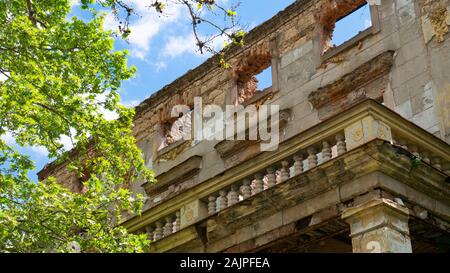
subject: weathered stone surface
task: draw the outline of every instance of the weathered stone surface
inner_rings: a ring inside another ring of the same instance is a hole
[[[192,203],[186,205],[181,208],[180,219],[180,227],[183,228],[192,224],[200,220],[205,218],[208,214],[207,205],[203,202],[199,200],[195,200],[197,201],[191,202]]]
[[[234,140],[230,140],[226,139],[216,144],[214,148],[220,155],[225,161],[227,166],[230,167],[237,164],[258,154],[261,152],[260,145],[260,140],[248,140],[249,130],[251,129],[247,128],[245,132],[246,138],[247,140],[237,140],[237,136],[239,132],[235,133]],[[290,109],[284,109],[279,112],[277,126],[281,133],[284,128],[288,123],[291,117],[291,113]],[[267,128],[270,129],[271,127],[271,122]],[[255,126],[256,130],[259,128]]]
[[[319,108],[328,103],[335,102],[349,93],[354,91],[368,83],[390,72],[391,67],[393,63],[393,56],[394,52],[389,51],[374,58],[350,73],[347,74],[337,81],[324,87],[320,88],[316,92],[312,92],[308,97],[309,100],[315,108]]]
[[[364,119],[359,122],[353,124],[345,129],[345,133],[347,145],[348,150],[352,149],[372,140],[377,138],[380,139],[384,139],[390,141],[392,140],[391,128],[382,122],[369,117]]]
[[[202,162],[202,157],[198,156],[193,156],[179,165],[175,168],[170,169],[170,170],[155,177],[157,179],[158,183],[154,185],[147,183],[143,185],[148,195],[151,195],[152,193],[160,191],[162,188],[166,188],[176,182],[181,181],[190,177],[196,174],[200,170]]]
[[[380,253],[411,253],[412,249],[408,225],[409,209],[387,199],[373,199],[357,206],[346,209],[342,214],[342,218],[346,220],[350,225],[353,249],[353,252],[359,253],[363,252]]]
[[[313,48],[313,42],[314,41],[310,40],[301,46],[292,50],[284,55],[281,59],[281,68],[282,68],[301,58],[311,51]]]

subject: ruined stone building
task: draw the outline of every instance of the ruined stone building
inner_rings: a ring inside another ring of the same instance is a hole
[[[150,185],[138,181],[130,186],[134,191],[143,193],[148,197],[141,217],[133,216],[123,223],[131,232],[148,233],[152,241],[148,251],[155,252],[430,252],[448,251],[450,243],[450,12],[450,0],[299,0],[247,34],[244,47],[233,47],[226,51],[226,58],[232,67],[228,69],[221,68],[213,57],[149,97],[136,107],[134,135],[145,157],[147,167],[154,170],[158,183]],[[274,151],[261,151],[261,140],[234,140],[197,141],[186,136],[192,129],[192,111],[174,119],[170,113],[175,105],[186,105],[193,110],[195,97],[202,97],[203,104],[228,105],[280,105],[279,119],[275,126],[279,131],[279,147]],[[338,45],[334,45],[332,40],[339,30],[338,23],[360,8],[369,9],[369,23],[366,28]],[[51,174],[75,191],[80,182],[61,165],[50,164],[40,174],[41,179]],[[271,71],[271,87],[260,88],[257,75],[267,69]]]

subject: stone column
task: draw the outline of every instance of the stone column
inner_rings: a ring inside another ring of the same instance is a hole
[[[410,240],[408,223],[409,211],[407,208],[387,199],[374,199],[366,202],[357,206],[348,208],[342,213],[342,217],[346,222],[350,224],[353,252],[358,253],[411,253],[412,249]]]

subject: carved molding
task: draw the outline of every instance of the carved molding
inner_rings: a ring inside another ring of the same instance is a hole
[[[195,175],[201,170],[202,156],[195,155],[186,160],[180,164],[161,174],[155,177],[157,181],[157,184],[144,183],[143,186],[148,196],[162,191],[171,185],[178,182],[182,182],[187,179]]]
[[[309,102],[317,109],[318,109],[331,102],[339,99],[356,90],[362,86],[389,73],[393,64],[394,51],[388,51],[379,55],[350,72],[338,80],[332,83],[320,88],[316,91],[312,92],[308,97]]]
[[[272,86],[267,88],[257,93],[251,98],[247,100],[242,103],[243,106],[247,106],[253,104],[255,105],[257,109],[258,109],[260,105],[262,105],[268,101],[272,100],[275,94],[278,93],[278,90],[273,90]]]
[[[184,151],[191,146],[192,141],[190,140],[181,140],[183,141],[178,141],[164,148],[157,152],[156,162],[162,162],[174,160],[176,157]]]
[[[261,140],[224,140],[216,144],[214,147],[219,154],[222,158],[228,158],[233,156],[242,152],[247,148],[254,145],[259,143]],[[279,112],[279,129],[282,130],[287,124],[290,118],[291,114],[291,109],[284,109]],[[248,128],[246,131],[246,136],[248,136]],[[236,134],[235,137],[236,139]]]

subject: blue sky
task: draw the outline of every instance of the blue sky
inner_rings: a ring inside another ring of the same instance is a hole
[[[207,59],[211,55],[201,55],[197,52],[185,11],[175,7],[168,7],[169,16],[161,18],[157,16],[146,7],[150,2],[149,0],[133,0],[140,17],[134,18],[131,24],[132,33],[127,43],[119,38],[115,41],[115,48],[119,50],[126,49],[130,52],[129,65],[134,65],[137,69],[136,77],[123,83],[121,94],[123,105],[134,106],[191,69],[197,66]],[[243,0],[238,10],[241,24],[248,30],[267,20],[295,1],[293,0]],[[333,42],[337,45],[351,37],[353,32],[362,30],[367,27],[370,22],[355,23],[368,14],[368,6],[360,12],[356,13],[348,20],[338,23],[337,28],[343,29],[342,34],[334,36]],[[44,165],[52,160],[47,158],[46,149],[38,147],[24,148],[18,147],[20,151],[28,155],[35,161],[36,169],[30,173],[30,179],[37,180],[36,174]],[[71,15],[86,19],[86,13],[81,11],[76,0],[73,0],[73,11]],[[260,77],[260,87],[270,87],[270,69]],[[105,28],[115,29],[117,23],[111,15],[107,15],[105,22]],[[219,41],[216,46],[221,46],[223,42]],[[232,0],[218,0],[225,3]]]
[[[360,8],[349,15],[343,18],[337,22],[334,31],[335,35],[333,35],[332,44],[337,46],[348,40],[354,36],[354,34],[364,30],[371,26],[370,13],[370,7],[366,4]]]
[[[128,44],[121,41],[116,42],[117,48],[126,48],[130,50],[131,56],[128,63],[137,67],[138,71],[135,78],[124,83],[121,96],[124,103],[133,105],[149,96],[156,91],[206,60],[211,55],[200,55],[196,50],[195,43],[192,39],[191,27],[184,18],[185,15],[182,10],[179,19],[163,24],[160,31],[153,37],[149,39],[144,44],[142,37],[135,37],[132,35]],[[249,29],[265,21],[295,1],[292,0],[244,0],[238,10],[241,23]],[[221,46],[222,42],[218,40],[218,46]],[[257,12],[254,11],[257,6]]]

